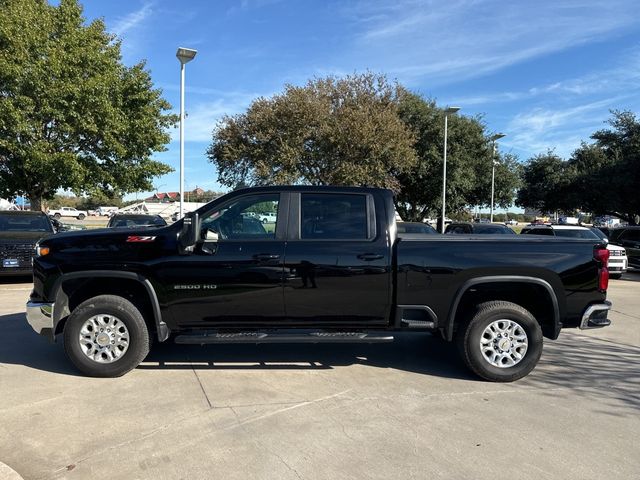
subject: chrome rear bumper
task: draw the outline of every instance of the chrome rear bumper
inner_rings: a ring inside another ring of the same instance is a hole
[[[611,321],[607,317],[608,312],[612,306],[611,302],[606,301],[603,303],[590,305],[584,312],[579,328],[584,329],[602,328],[610,325]]]

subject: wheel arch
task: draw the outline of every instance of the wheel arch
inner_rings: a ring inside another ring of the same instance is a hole
[[[445,332],[445,338],[450,341],[453,339],[455,327],[462,321],[461,316],[476,304],[486,301],[497,300],[509,301],[517,304],[530,311],[543,328],[544,336],[553,339],[558,337],[561,326],[561,305],[553,287],[549,282],[541,278],[525,276],[506,275],[504,276],[488,276],[473,278],[465,282],[456,293],[448,315]],[[528,296],[528,294],[542,294],[551,304],[546,304]]]
[[[157,295],[155,290],[149,279],[137,273],[106,270],[95,271],[75,272],[64,274],[58,279],[53,289],[55,302],[54,313],[54,334],[60,333],[68,316],[76,305],[96,294],[121,294],[132,291],[139,296],[132,302],[143,308],[152,319],[148,322],[155,331],[159,342],[167,339],[171,331],[163,320]]]

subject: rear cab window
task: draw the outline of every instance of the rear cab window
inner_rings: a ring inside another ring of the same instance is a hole
[[[302,193],[300,197],[300,239],[305,240],[369,240],[375,236],[375,222],[370,222],[370,211],[371,207],[368,200],[369,196],[364,194],[317,193]]]

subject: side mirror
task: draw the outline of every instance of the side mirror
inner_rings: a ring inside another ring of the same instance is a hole
[[[192,247],[199,241],[200,224],[198,212],[188,212],[183,219],[183,226],[179,240],[180,244],[183,248]]]

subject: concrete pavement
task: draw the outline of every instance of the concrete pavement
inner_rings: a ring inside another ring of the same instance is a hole
[[[493,384],[480,381],[467,372],[450,346],[427,335],[407,336],[387,345],[338,345],[184,346],[169,344],[156,345],[143,365],[121,379],[93,379],[79,376],[66,359],[61,344],[51,345],[31,331],[22,314],[31,284],[0,282],[0,459],[27,479],[338,479],[442,478],[451,479],[629,479],[640,473],[637,445],[640,417],[640,274],[628,273],[622,280],[612,281],[609,295],[614,304],[612,327],[592,332],[564,331],[558,341],[546,343],[541,363],[531,375],[514,384]]]

